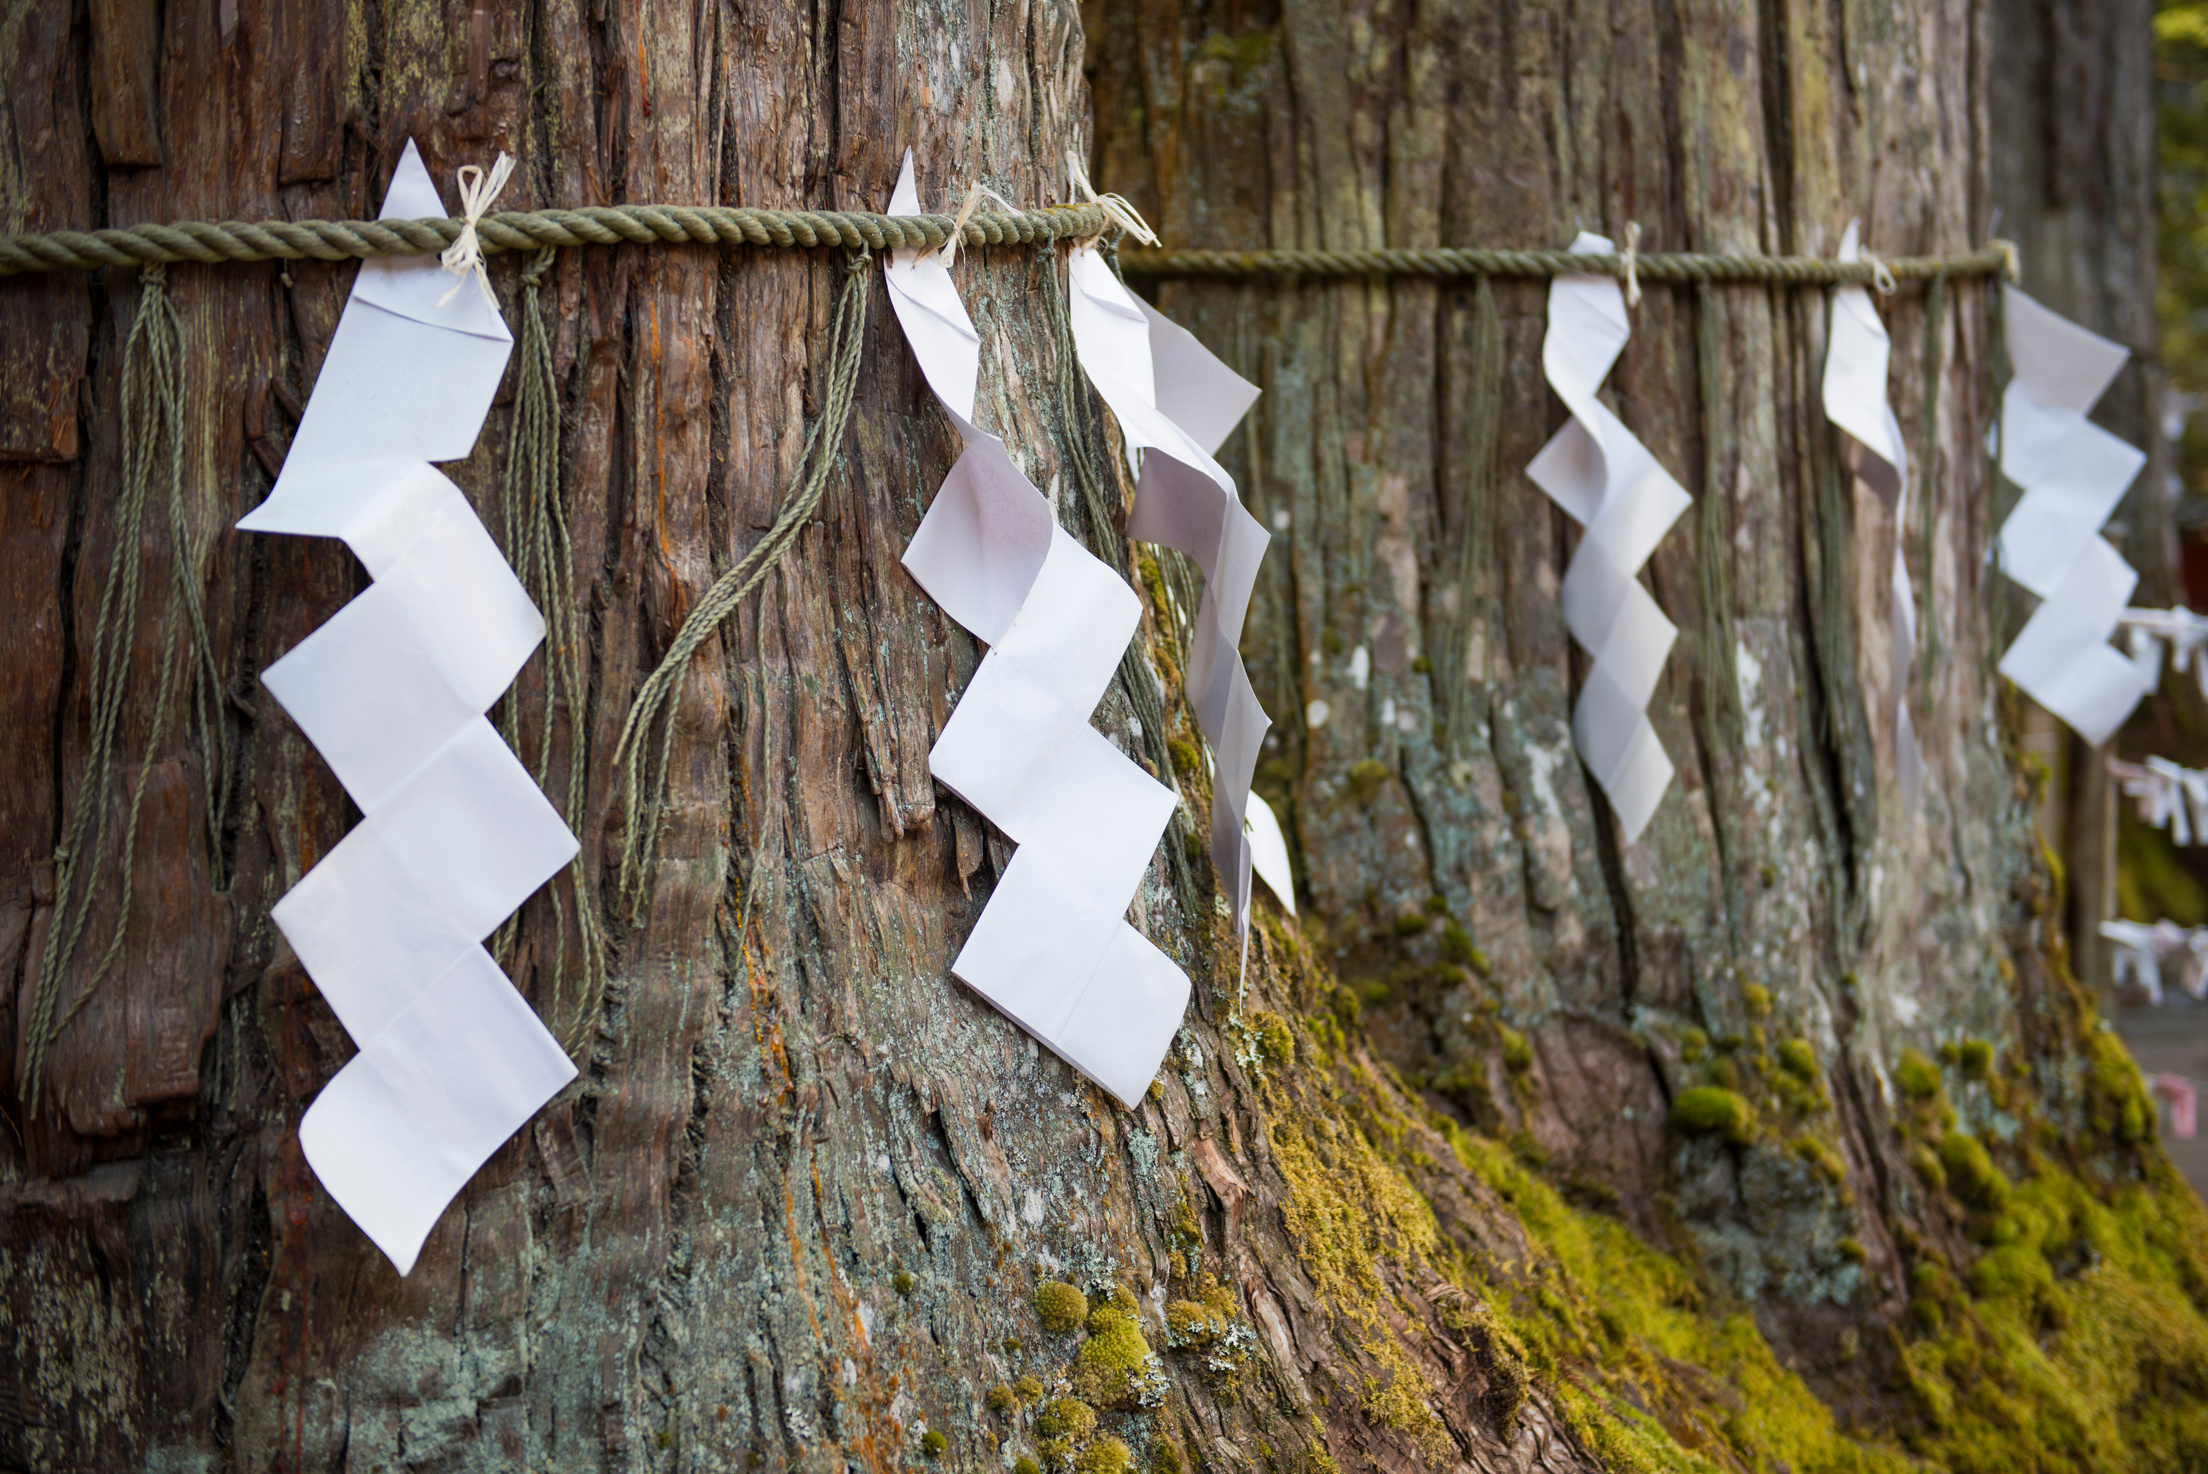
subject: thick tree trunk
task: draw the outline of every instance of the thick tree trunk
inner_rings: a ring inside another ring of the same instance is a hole
[[[1907,804],[1893,778],[1885,579],[1898,528],[1869,493],[1832,497],[1834,441],[1818,402],[1825,325],[1818,293],[1717,287],[1718,400],[1700,402],[1693,297],[1650,288],[1612,385],[1626,421],[1705,503],[1669,534],[1652,561],[1652,587],[1683,633],[1651,713],[1679,777],[1647,834],[1624,850],[1570,747],[1569,712],[1585,663],[1566,638],[1557,590],[1577,530],[1521,473],[1561,415],[1539,372],[1546,284],[1498,282],[1504,372],[1498,445],[1473,438],[1475,291],[1417,283],[1168,289],[1161,300],[1210,341],[1235,345],[1267,389],[1242,467],[1259,513],[1282,529],[1255,638],[1260,691],[1285,720],[1275,769],[1337,965],[1384,997],[1374,1025],[1402,1066],[1435,1081],[1497,1079],[1501,1057],[1482,1000],[1534,1043],[1534,1103],[1474,1084],[1462,1101],[1473,1120],[1528,1132],[1564,1176],[1607,1183],[1643,1230],[1657,1232],[1668,1192],[1704,1255],[1781,1344],[1807,1355],[1899,1284],[1899,1250],[1869,1206],[1908,1178],[1885,1128],[1886,1067],[1898,1049],[1986,1029],[2013,1007],[1988,946],[2013,930],[2030,858],[2019,790],[1989,747],[1993,686],[1987,628],[1987,284],[1947,286],[1936,421],[1927,421],[1924,290],[1881,301],[1894,343],[1895,406],[1920,467],[1903,541],[1930,635],[1911,699],[1931,774],[1922,806]],[[1096,98],[1108,178],[1188,245],[1560,244],[1582,227],[1657,249],[1831,254],[1851,217],[1881,255],[1956,252],[1985,237],[1983,58],[1967,3],[1899,15],[1747,6],[1419,12],[1389,22],[1289,0],[1277,31],[1190,33],[1175,19],[1102,34]],[[1835,1073],[1834,1137],[1866,1202],[1835,1193],[1777,1216],[1722,1149],[1674,1154],[1665,1101],[1699,1076],[1680,1039],[1754,1029],[1807,1036]],[[1435,974],[1437,938],[1399,929],[1435,895],[1466,922],[1488,976]],[[1468,506],[1480,458],[1501,472],[1493,507]],[[1853,1235],[1870,1251],[1861,1271],[1833,1248]],[[1769,993],[1769,1020],[1743,999],[1751,986]]]
[[[1892,791],[1885,632],[1893,518],[1843,485],[1816,395],[1824,319],[1817,293],[1717,287],[1718,398],[1700,400],[1692,297],[1652,287],[1612,385],[1625,418],[1689,487],[1716,491],[1658,551],[1652,586],[1684,631],[1654,716],[1681,774],[1647,836],[1623,847],[1569,747],[1576,663],[1556,603],[1571,531],[1520,472],[1560,414],[1539,376],[1542,286],[1501,282],[1501,435],[1484,443],[1474,394],[1477,293],[1423,282],[1171,287],[1166,305],[1267,391],[1231,458],[1253,509],[1280,533],[1244,646],[1279,733],[1262,780],[1291,821],[1308,903],[1301,927],[1263,901],[1245,979],[1213,888],[1159,857],[1133,914],[1197,983],[1189,1023],[1143,1109],[1125,1113],[947,976],[1009,846],[927,777],[926,754],[978,654],[897,563],[955,448],[877,296],[851,441],[814,526],[686,675],[670,772],[674,819],[638,915],[611,902],[623,840],[609,756],[633,693],[713,574],[758,540],[798,459],[840,255],[654,248],[563,252],[548,287],[587,687],[580,710],[548,702],[540,662],[519,683],[524,734],[588,739],[584,855],[615,950],[605,1001],[578,1019],[572,888],[526,907],[511,970],[542,1013],[583,1027],[582,1075],[461,1195],[404,1281],[316,1189],[293,1128],[351,1046],[268,922],[268,908],[356,817],[255,677],[363,584],[339,545],[233,533],[286,438],[272,383],[310,390],[354,267],[171,267],[188,343],[186,450],[239,799],[210,854],[200,743],[153,724],[173,556],[164,531],[118,549],[121,349],[138,288],[126,275],[0,282],[0,650],[0,1042],[17,1065],[0,1135],[0,1470],[1014,1468],[1023,1455],[1115,1474],[1116,1437],[1154,1470],[1650,1467],[1694,1453],[1722,1469],[1882,1465],[1897,1433],[1950,1460],[1987,1417],[2017,1428],[1991,1458],[2146,1467],[2119,1418],[2183,1419],[2208,1371],[2196,1213],[2141,1136],[2137,1083],[2085,1028],[2040,924],[2048,896],[1990,671],[1987,287],[1950,283],[1928,366],[1922,290],[1886,299],[1900,411],[1932,515],[1899,531],[1930,630],[1912,698],[1934,776],[1920,811]],[[1647,247],[1829,253],[1854,213],[1884,255],[1963,249],[1986,233],[1985,17],[1961,0],[1900,17],[1874,5],[1091,8],[1057,0],[981,5],[238,5],[0,4],[0,211],[8,228],[370,214],[406,137],[438,174],[512,150],[515,206],[651,200],[881,208],[908,143],[932,205],[979,178],[1022,204],[1060,198],[1063,150],[1081,148],[1180,245],[1549,244],[1637,220]],[[144,564],[122,783],[148,782],[127,917],[112,857],[65,999],[120,928],[124,946],[25,1098],[25,1007],[54,918],[53,857],[84,789],[91,637],[118,557]],[[1054,252],[991,248],[956,268],[985,339],[984,416],[1050,490],[1070,435],[1052,387],[1074,372],[1039,305],[1062,285]],[[1129,1298],[1153,1367],[1101,1316],[1087,1338],[1044,1321],[1034,1291],[1050,1278]],[[2019,1234],[2052,1287],[1973,1305],[1960,1286],[1980,1247]],[[1985,1351],[2044,1305],[2095,1330],[2027,1375]],[[1734,1142],[1667,1127],[1671,1099],[1702,1083],[1732,1089],[1755,1118]],[[1943,1190],[1921,1156],[1972,1130],[2032,1206],[2002,1218],[1965,1151]],[[501,527],[506,414],[452,475]],[[1104,1421],[1085,1442],[1036,1398],[1081,1401]],[[1155,593],[1149,648],[1171,676],[1174,617]],[[1124,742],[1130,698],[1115,686],[1097,721]]]

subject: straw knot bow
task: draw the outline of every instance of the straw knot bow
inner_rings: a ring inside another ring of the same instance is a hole
[[[456,172],[462,203],[463,231],[441,255],[440,260],[446,270],[462,278],[439,301],[440,308],[462,289],[468,276],[473,274],[492,310],[497,311],[497,300],[490,286],[478,232],[480,220],[507,183],[514,169],[514,158],[502,151],[487,175],[481,167],[467,164]]]

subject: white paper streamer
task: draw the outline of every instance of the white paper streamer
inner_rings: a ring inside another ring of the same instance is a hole
[[[1572,720],[1577,748],[1616,811],[1626,844],[1636,840],[1657,808],[1674,772],[1646,713],[1677,631],[1636,576],[1664,534],[1691,503],[1691,498],[1595,394],[1631,334],[1622,293],[1613,278],[1567,275],[1552,281],[1543,359],[1547,379],[1573,416],[1527,467],[1530,479],[1586,529],[1566,573],[1562,593],[1566,626],[1594,660]],[[1608,239],[1584,231],[1569,249],[1578,254],[1611,254]]]
[[[2141,819],[2152,827],[2169,829],[2175,845],[2208,844],[2208,772],[2186,768],[2156,755],[2141,765],[2110,757],[2107,770],[2119,781],[2123,793],[2135,800]]]
[[[1246,827],[1253,871],[1268,887],[1289,915],[1296,915],[1293,875],[1284,834],[1272,809],[1263,798],[1253,792],[1248,795],[1248,816]]]
[[[1908,458],[1900,427],[1886,396],[1891,343],[1865,287],[1847,284],[1836,292],[1823,386],[1823,400],[1828,419],[1859,443],[1865,453],[1856,469],[1856,478],[1875,492],[1893,518],[1897,533],[1890,579],[1895,762],[1903,799],[1913,804],[1921,791],[1924,764],[1906,699],[1915,645],[1915,604],[1901,545],[1908,497]],[[1848,264],[1860,259],[1857,222],[1849,222],[1837,258]]]
[[[2148,693],[2158,688],[2166,651],[2171,669],[2181,672],[2191,669],[2204,696],[2208,696],[2208,657],[2197,658],[2202,647],[2208,644],[2208,618],[2182,607],[2163,610],[2125,608],[2119,622],[2126,634],[2127,647]]]
[[[578,851],[574,837],[484,715],[542,638],[545,624],[459,488],[428,464],[469,454],[503,373],[512,339],[493,302],[473,291],[453,294],[437,258],[375,258],[363,263],[277,484],[240,529],[344,539],[376,582],[264,672],[264,683],[322,755],[366,818],[273,907],[273,918],[358,1048],[301,1119],[300,1144],[325,1189],[405,1275],[448,1203],[488,1156],[576,1074],[573,1065],[480,943]],[[383,218],[442,217],[446,209],[409,141],[384,201]]]
[[[2085,418],[2129,355],[2127,349],[2058,316],[2012,287],[2004,286],[2007,348],[2015,373],[2004,395],[2001,430],[2001,471],[2024,491],[1997,539],[2007,574],[2043,600],[2000,663],[2000,671],[2095,747],[2106,741],[2152,688],[2138,663],[2126,659],[2107,643],[2137,582],[2137,574],[2098,532],[2145,462],[2144,455]]]
[[[1179,1027],[1191,989],[1184,972],[1123,919],[1177,799],[1088,723],[1141,619],[1139,601],[1126,582],[1057,526],[1049,504],[1012,462],[1001,440],[973,426],[980,341],[940,257],[901,249],[884,269],[891,303],[920,366],[966,445],[907,548],[903,564],[946,612],[990,647],[930,755],[931,773],[999,827],[1018,847],[953,966],[954,974],[1131,1109],[1139,1105]],[[920,211],[909,151],[889,211],[909,215]]]
[[[1232,479],[1212,456],[1260,392],[1211,355],[1196,339],[1126,290],[1097,251],[1076,245],[1069,263],[1070,321],[1081,367],[1117,420],[1138,484],[1128,536],[1180,550],[1194,561],[1207,580],[1187,653],[1186,689],[1214,756],[1210,853],[1228,887],[1236,923],[1246,931],[1253,857],[1256,818],[1249,787],[1269,721],[1251,686],[1238,649],[1247,607],[1270,536],[1242,505]],[[1267,883],[1292,911],[1292,889],[1267,876]],[[1267,861],[1287,867],[1284,843]]]
[[[2161,968],[2165,959],[2176,955],[2180,960],[2178,983],[2196,999],[2208,996],[2208,927],[2183,928],[2167,920],[2149,924],[2117,920],[2101,922],[2099,929],[2101,936],[2117,945],[2113,957],[2114,978],[2119,987],[2128,978],[2138,984],[2156,1006],[2163,1002]]]

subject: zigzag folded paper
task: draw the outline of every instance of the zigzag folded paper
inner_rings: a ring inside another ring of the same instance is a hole
[[[2208,994],[2208,927],[2183,928],[2166,919],[2150,924],[2119,920],[2103,921],[2099,927],[2100,936],[2116,945],[2112,956],[2114,980],[2120,987],[2127,979],[2137,984],[2157,1006],[2163,1002],[2161,966],[2172,955],[2180,959],[2178,982],[2196,999]]]
[[[1908,458],[1898,421],[1886,397],[1891,342],[1865,288],[1847,284],[1836,292],[1823,386],[1823,400],[1828,419],[1855,439],[1866,453],[1856,469],[1856,478],[1872,489],[1891,513],[1897,532],[1890,580],[1895,763],[1904,800],[1914,802],[1922,788],[1923,760],[1906,700],[1915,642],[1915,618],[1913,593],[1904,560],[1899,529],[1906,526]],[[1842,263],[1860,260],[1857,222],[1849,222],[1837,257]]]
[[[1018,846],[952,967],[957,977],[1131,1109],[1140,1104],[1180,1024],[1191,989],[1183,971],[1124,920],[1177,799],[1089,724],[1141,619],[1135,591],[1057,525],[1050,505],[1012,462],[1002,441],[973,426],[980,341],[940,255],[896,250],[884,271],[892,306],[924,375],[966,444],[905,551],[904,565],[931,597],[989,648],[930,754],[931,773],[992,822]],[[920,213],[909,151],[889,211]]]
[[[507,326],[479,291],[459,291],[434,257],[373,259],[362,265],[279,479],[266,500],[237,525],[248,531],[343,538],[376,581],[265,672],[264,683],[322,755],[366,818],[275,904],[273,918],[360,1051],[327,1085],[300,1122],[302,1150],[333,1198],[405,1275],[442,1211],[488,1156],[576,1074],[572,1064],[480,942],[577,853],[576,839],[484,715],[542,639],[545,623],[459,488],[428,464],[469,454],[512,350]],[[383,218],[442,217],[446,209],[409,141],[384,201]]]
[[[2167,828],[2175,845],[2208,844],[2208,772],[2186,768],[2159,756],[2149,756],[2142,766],[2111,757],[2106,765],[2125,795],[2134,799],[2142,821],[2155,828]]]
[[[1223,364],[1188,333],[1127,291],[1095,249],[1077,244],[1069,262],[1069,313],[1077,355],[1087,377],[1118,421],[1138,488],[1127,536],[1173,548],[1193,559],[1207,581],[1192,633],[1185,675],[1187,694],[1214,755],[1211,855],[1228,886],[1236,923],[1246,929],[1256,835],[1269,865],[1285,873],[1285,846],[1272,847],[1278,823],[1249,788],[1270,721],[1254,693],[1238,649],[1247,607],[1270,536],[1242,504],[1232,479],[1212,456],[1260,393]],[[1292,883],[1268,874],[1267,883],[1292,911]]]
[[[1998,535],[2004,570],[2043,601],[2000,661],[1999,671],[2095,746],[2105,742],[2153,687],[2142,664],[2126,659],[2109,644],[2138,575],[2098,532],[2145,463],[2145,455],[2085,418],[2129,356],[2127,349],[2060,317],[2012,287],[2004,286],[2006,342],[2015,373],[2005,392],[2000,430],[2001,469],[2024,493]]]
[[[1678,632],[1637,577],[1662,536],[1692,502],[1684,490],[1613,413],[1594,396],[1631,334],[1621,289],[1613,278],[1562,274],[1552,282],[1543,354],[1546,377],[1573,417],[1527,466],[1530,479],[1586,529],[1567,569],[1562,592],[1566,625],[1594,660],[1572,719],[1577,748],[1617,814],[1625,843],[1634,842],[1652,817],[1675,772],[1645,712]],[[1569,249],[1576,254],[1611,254],[1609,239],[1582,232]]]
[[[2182,606],[2164,609],[2125,608],[2119,619],[2129,652],[2147,691],[2152,692],[2159,687],[2165,655],[2172,670],[2179,672],[2191,671],[2204,696],[2208,696],[2208,657],[2201,653],[2208,644],[2208,617]]]

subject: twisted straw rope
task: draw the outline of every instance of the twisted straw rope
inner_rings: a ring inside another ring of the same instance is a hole
[[[1118,258],[1124,274],[1157,277],[1394,276],[1461,277],[1543,277],[1578,274],[1625,277],[1624,255],[1475,248],[1382,249],[1354,251],[1268,250],[1238,252],[1203,250],[1121,250]],[[1842,263],[1817,257],[1671,253],[1634,255],[1633,264],[1639,280],[1686,282],[1724,281],[1799,284],[1876,283],[1879,262]],[[1896,280],[1997,275],[2013,271],[2011,250],[1998,244],[1965,254],[1894,259],[1882,263]]]
[[[477,230],[485,253],[592,245],[679,244],[868,250],[941,246],[958,226],[951,215],[889,216],[862,212],[784,211],[735,207],[631,205],[500,213],[486,218]],[[0,276],[157,263],[359,258],[439,253],[462,233],[464,221],[433,218],[419,220],[145,224],[111,229],[0,235]],[[1475,248],[1373,250],[1125,251],[1120,257],[1124,272],[1153,277],[1544,277],[1572,273],[1625,277],[1624,256]],[[1877,284],[1879,262],[1840,263],[1811,256],[1635,254],[1633,272],[1642,281]],[[1027,212],[976,212],[957,233],[967,247],[1096,237],[1112,225],[1098,205],[1078,205]],[[1896,280],[2013,274],[2013,252],[1999,243],[1966,254],[1896,259],[1883,264]]]
[[[0,276],[156,263],[310,259],[328,260],[439,253],[465,229],[460,219],[145,224],[111,229],[0,235]],[[485,217],[476,230],[485,253],[592,245],[655,244],[739,245],[864,250],[941,246],[957,224],[951,215],[889,216],[858,212],[784,211],[730,207],[631,205],[500,213]],[[960,237],[969,247],[1097,236],[1111,225],[1100,207],[1083,205],[1034,211],[978,213],[968,218]]]

